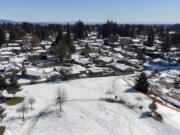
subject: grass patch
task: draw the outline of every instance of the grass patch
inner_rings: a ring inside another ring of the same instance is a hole
[[[12,106],[20,103],[24,101],[24,98],[22,97],[16,97],[11,99],[6,102],[6,105]]]

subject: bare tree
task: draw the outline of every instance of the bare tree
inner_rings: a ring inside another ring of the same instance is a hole
[[[27,103],[23,103],[20,107],[20,108],[17,109],[18,112],[22,112],[22,120],[25,120],[25,114],[28,110],[28,108],[26,104]]]
[[[31,110],[33,110],[33,105],[36,101],[34,98],[30,97],[28,101],[31,106]]]
[[[32,47],[35,47],[39,45],[40,43],[40,38],[39,40],[38,36],[33,36],[31,40],[31,43]]]
[[[109,89],[107,90],[106,91],[106,95],[109,96],[110,100],[112,98],[112,94],[114,94],[114,91],[113,91]]]
[[[59,105],[59,111],[62,112],[62,104],[66,102],[67,100],[67,95],[66,90],[65,92],[62,88],[58,88],[57,91],[56,103]]]
[[[2,120],[6,117],[5,108],[4,109],[1,105],[0,107],[0,122],[2,122]]]

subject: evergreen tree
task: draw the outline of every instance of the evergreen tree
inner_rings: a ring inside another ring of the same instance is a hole
[[[108,42],[111,44],[118,41],[118,37],[116,35],[112,35],[108,37]]]
[[[107,38],[113,34],[113,35],[116,34],[117,28],[117,24],[112,21],[107,21],[105,25],[104,23],[101,28],[101,32],[100,33],[102,34],[103,38]]]
[[[6,117],[5,108],[4,109],[1,105],[0,107],[0,122],[2,122],[2,120]]]
[[[0,28],[0,48],[1,48],[3,44],[4,44],[6,40],[5,35],[5,31],[4,30]]]
[[[20,91],[22,90],[21,87],[21,86],[18,82],[14,77],[15,76],[11,76],[10,81],[10,83],[7,88],[7,92],[10,94],[13,94],[14,96],[15,99],[15,94]]]
[[[64,36],[61,30],[60,31],[57,36],[55,41],[52,45],[51,52],[55,55],[59,56],[60,59],[63,63],[65,57],[66,58],[67,58],[71,56],[71,54],[75,52],[75,47],[73,46],[71,38],[67,34]]]
[[[84,50],[82,51],[82,55],[85,55],[83,56],[88,57],[91,50],[90,49],[89,45],[87,44],[86,43]]]
[[[164,54],[164,53],[169,51],[171,47],[171,36],[168,34],[167,33],[163,39],[163,43],[161,45],[162,50],[163,54]]]
[[[142,51],[138,51],[137,55],[137,59],[140,61],[140,65],[141,64],[145,63],[146,59],[146,58],[143,53]]]
[[[56,36],[55,44],[58,44],[63,38],[63,33],[61,29],[58,33],[57,38]]]
[[[18,38],[18,34],[13,28],[10,32],[10,40],[13,41],[17,39]]]
[[[85,36],[86,28],[83,22],[82,21],[78,21],[78,22],[74,24],[73,28],[73,32],[75,37],[75,39],[81,39],[85,38]]]
[[[3,96],[2,92],[7,88],[7,86],[6,79],[2,76],[0,74],[0,96],[4,97]]]
[[[71,38],[69,34],[66,34],[65,36],[65,40],[67,44],[68,49],[70,54],[73,53],[75,53],[76,47],[75,49],[75,45],[74,47],[71,39]]]
[[[146,93],[148,92],[149,84],[148,79],[145,73],[143,71],[138,78],[136,80],[135,88],[140,91]]]
[[[151,29],[148,35],[148,39],[146,43],[144,44],[147,46],[152,47],[154,42],[154,32],[152,28]]]
[[[70,38],[71,35],[70,26],[68,22],[67,27],[67,34]]]

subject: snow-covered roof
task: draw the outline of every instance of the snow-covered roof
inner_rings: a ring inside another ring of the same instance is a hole
[[[97,67],[92,67],[88,69],[90,72],[95,73],[100,73],[104,71],[101,69],[102,68]]]
[[[101,56],[97,59],[106,63],[108,63],[112,62],[113,59],[111,57],[107,57]]]
[[[74,65],[70,67],[71,69],[70,73],[71,72],[73,74],[79,74],[81,72],[85,72],[86,70],[86,68],[79,65]]]
[[[156,47],[155,46],[149,47],[146,46],[145,49],[149,51],[155,51],[156,49]]]
[[[139,60],[137,59],[131,59],[128,61],[132,64],[137,65],[139,64]]]
[[[157,58],[159,59],[154,59],[152,62],[152,63],[157,64],[165,65],[169,65],[169,62],[166,60],[161,59]]]
[[[43,71],[41,70],[40,70],[33,68],[27,68],[26,70],[26,74],[31,76],[35,76],[39,77],[43,75]]]
[[[41,43],[39,44],[44,45],[51,45],[53,43],[50,41],[41,41]]]
[[[91,63],[88,59],[84,58],[78,58],[80,59],[75,59],[75,63],[76,62],[82,65],[86,65]]]
[[[9,55],[14,56],[16,54],[12,52],[1,52],[0,55],[8,56]]]
[[[114,51],[119,52],[122,50],[121,47],[120,47],[113,48]]]
[[[132,39],[132,41],[136,43],[140,42],[140,39]]]
[[[7,72],[13,69],[18,70],[20,69],[18,67],[13,65],[14,64],[9,64],[5,66],[5,72]]]
[[[117,69],[123,71],[129,69],[133,69],[133,68],[124,64],[117,63],[113,63],[112,66]]]
[[[89,56],[93,58],[98,57],[100,55],[97,53],[89,53]]]

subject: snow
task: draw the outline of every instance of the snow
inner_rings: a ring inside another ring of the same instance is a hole
[[[33,97],[36,99],[36,103],[34,105],[34,110],[30,111],[25,115],[26,121],[22,122],[20,119],[21,114],[17,113],[16,110],[20,105],[13,106],[11,107],[4,105],[8,114],[3,123],[7,127],[5,135],[55,135],[59,134],[64,135],[100,135],[98,134],[107,135],[155,135],[159,134],[166,135],[180,135],[180,122],[179,124],[180,117],[179,112],[174,111],[164,107],[158,104],[158,112],[162,114],[165,122],[161,123],[156,121],[151,118],[147,117],[149,111],[148,106],[151,101],[147,98],[141,94],[131,88],[123,81],[122,77],[106,77],[102,78],[80,79],[71,81],[63,82],[57,82],[23,86],[23,91],[17,94],[19,96],[29,97]],[[68,100],[63,106],[63,114],[58,118],[58,106],[55,105],[55,94],[58,87],[62,88],[66,91],[68,96]],[[105,92],[108,89],[113,90],[118,97],[126,101],[130,105],[128,106],[122,104],[110,103],[103,101],[102,98],[106,97]],[[136,106],[141,104],[144,108],[140,111]],[[42,117],[38,117],[38,114],[43,113]]]
[[[133,68],[124,64],[117,63],[113,63],[112,65],[113,67],[122,71],[123,71],[130,68],[130,69],[134,69]]]

